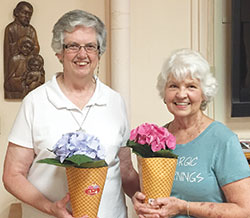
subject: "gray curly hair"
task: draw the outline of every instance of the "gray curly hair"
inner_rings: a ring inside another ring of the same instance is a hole
[[[170,75],[174,76],[178,80],[183,80],[189,75],[194,79],[199,79],[201,87],[205,101],[203,101],[200,107],[201,110],[205,110],[208,103],[212,100],[216,93],[218,88],[217,82],[210,71],[210,67],[208,63],[203,56],[199,53],[190,49],[181,49],[174,52],[164,63],[161,71],[157,79],[157,87],[160,96],[163,100],[165,96],[165,87]]]
[[[53,31],[53,36],[51,46],[53,50],[57,53],[61,53],[63,49],[64,37],[64,33],[67,32],[71,32],[78,26],[82,26],[89,27],[93,28],[96,32],[97,36],[97,41],[99,48],[99,54],[100,56],[105,52],[106,48],[106,35],[107,35],[105,26],[103,22],[96,16],[92,14],[85,11],[79,10],[72,10],[74,11],[70,11],[62,16],[57,22],[54,26]]]

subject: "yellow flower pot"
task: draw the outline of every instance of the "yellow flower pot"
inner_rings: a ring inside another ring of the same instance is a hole
[[[72,208],[73,216],[76,217],[81,217],[87,214],[91,218],[96,218],[98,213],[99,206],[106,178],[107,172],[108,167],[90,168],[83,168],[67,167],[66,170],[68,185],[70,196],[70,200]]]
[[[152,158],[143,158],[139,156],[137,156],[138,163],[138,167],[140,179],[140,185],[142,193],[146,194],[146,200],[144,201],[150,203],[151,200],[154,199],[161,197],[169,197],[171,193],[173,183],[174,179],[177,162],[177,159],[173,158],[162,158],[158,157]]]

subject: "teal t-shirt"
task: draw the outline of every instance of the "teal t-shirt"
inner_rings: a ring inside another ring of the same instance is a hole
[[[250,169],[247,161],[241,148],[237,135],[220,122],[214,121],[194,140],[186,144],[177,144],[174,153],[178,155],[178,162],[176,170],[174,182],[171,195],[181,199],[193,202],[225,202],[226,200],[221,188],[223,186],[227,184],[250,176]],[[183,218],[188,216],[179,215],[174,218]]]

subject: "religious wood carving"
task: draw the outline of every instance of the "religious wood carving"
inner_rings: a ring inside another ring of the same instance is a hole
[[[18,3],[13,11],[14,21],[7,25],[5,29],[4,46],[4,89],[5,99],[21,99],[29,92],[40,85],[44,83],[45,79],[45,73],[43,68],[44,64],[44,61],[42,57],[39,53],[40,49],[35,28],[30,24],[31,17],[33,13],[33,7],[30,3],[23,1]]]

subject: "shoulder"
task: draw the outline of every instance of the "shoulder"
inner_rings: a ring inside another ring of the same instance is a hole
[[[29,25],[28,28],[35,33],[36,33],[36,29],[31,25]]]
[[[220,122],[216,121],[215,121],[209,126],[211,127],[209,132],[211,133],[209,135],[208,133],[209,139],[209,141],[213,141],[215,143],[213,144],[219,145],[219,147],[229,146],[229,147],[237,145],[238,147],[239,143],[239,140],[237,135],[230,129],[227,126]]]
[[[127,113],[127,109],[125,101],[119,92],[116,91],[111,88],[103,83],[99,81],[99,84],[97,102],[106,104],[109,109],[113,111],[119,111],[119,112],[123,111],[123,113]]]
[[[9,23],[5,28],[5,30],[8,30],[14,26],[18,25],[13,21],[14,22]]]
[[[118,99],[122,100],[122,98],[119,92],[116,91],[105,84],[99,80],[99,85],[101,94],[109,99],[110,100],[115,99],[119,100]]]
[[[215,121],[217,120],[213,121],[212,123],[214,126],[214,127],[223,129],[227,129],[231,131],[226,125],[219,121]]]
[[[47,97],[46,90],[49,85],[50,85],[51,81],[47,81],[47,82],[39,86],[35,89],[28,93],[23,100],[24,103],[28,102],[30,103],[35,102],[33,103],[41,101],[42,99],[47,98],[46,95]]]
[[[214,121],[211,125],[212,128],[211,128],[216,135],[226,137],[230,136],[235,135],[235,133],[225,125],[222,123],[218,121]]]

